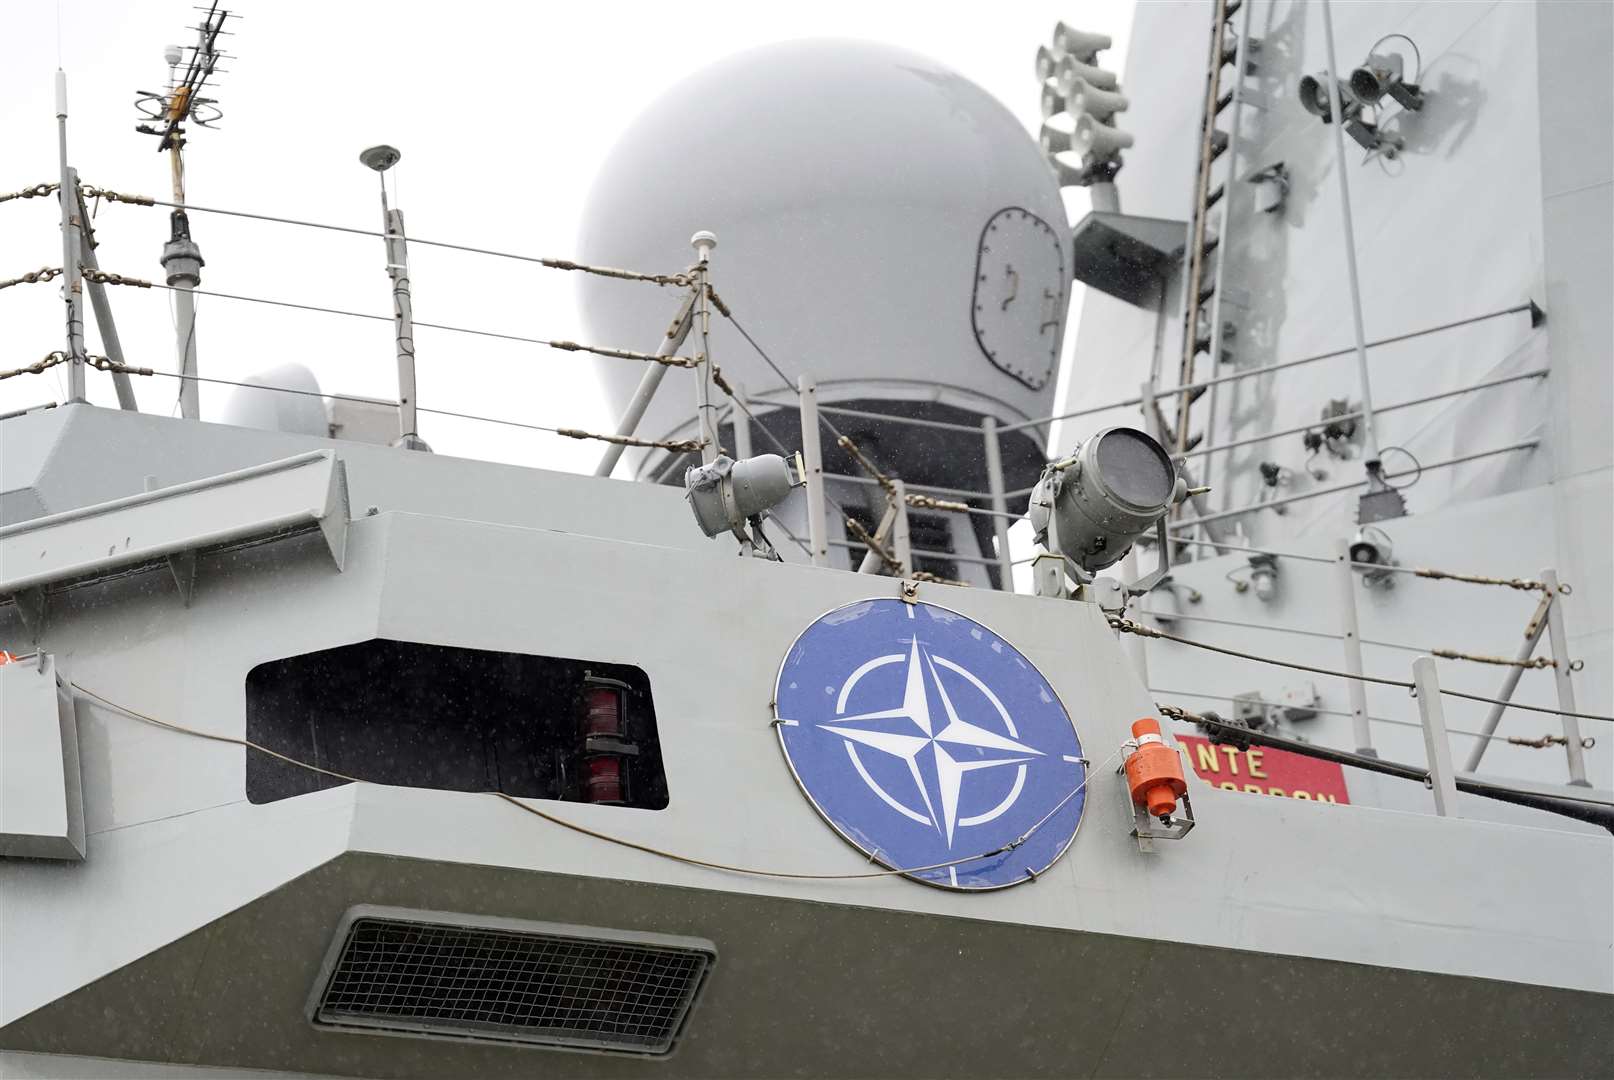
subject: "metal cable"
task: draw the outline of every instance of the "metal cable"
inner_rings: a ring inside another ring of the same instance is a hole
[[[17,199],[27,199],[39,197],[47,197],[59,189],[59,182],[37,184],[23,188],[17,191],[5,193],[0,193],[0,203],[6,202]]]
[[[650,362],[672,367],[693,368],[699,362],[692,357],[664,356],[631,350],[585,345],[563,339],[543,339],[444,324],[416,321],[412,324],[417,328],[423,327],[542,346],[564,351],[580,351],[596,355]],[[394,316],[365,313],[294,302],[198,289],[188,289],[193,295],[210,296],[328,314],[338,315],[393,324]],[[150,287],[177,292],[179,287],[153,282]]]
[[[1108,620],[1111,627],[1117,631],[1166,640],[1251,661],[1366,683],[1390,686],[1410,690],[1416,690],[1413,682],[1349,673],[1266,657],[1196,641],[1144,626],[1119,617],[1112,617]],[[1521,710],[1614,723],[1614,716],[1576,712],[1553,708],[1527,705],[1500,699],[1453,690],[1441,687],[1440,694],[1488,704],[1498,704]]]
[[[1095,770],[1084,768],[1082,781],[1041,819],[1014,840],[992,851],[922,866],[853,873],[808,873],[757,869],[693,857],[606,833],[550,813],[501,790],[481,791],[548,822],[598,840],[693,866],[751,876],[804,880],[852,880],[907,875],[954,867],[1006,853],[1020,846],[1084,789]],[[244,738],[208,732],[156,718],[113,701],[76,682],[69,681],[72,688],[121,714],[172,732],[237,746],[264,754],[300,769],[351,783],[376,783],[363,778],[338,772],[305,762]],[[1119,748],[1097,768],[1099,773],[1122,752]]]
[[[1206,717],[1175,706],[1156,703],[1160,714],[1171,719],[1198,725],[1215,737],[1219,733],[1229,745],[1256,745],[1289,751],[1305,756],[1428,784],[1432,777],[1429,769],[1386,760],[1367,755],[1318,746],[1261,732],[1214,717]],[[1578,817],[1614,831],[1614,809],[1607,800],[1564,792],[1545,795],[1458,775],[1453,778],[1457,790]]]
[[[641,440],[589,432],[581,429],[553,427],[531,423],[441,409],[418,407],[420,412],[520,428],[564,436],[569,438],[595,440],[649,448],[657,448],[683,452],[697,451],[702,448],[697,440],[669,440],[661,441]],[[399,403],[392,400],[309,390],[168,372],[156,372],[149,369],[126,369],[131,373],[135,373],[238,387],[396,408]]]
[[[653,274],[581,263],[570,260],[526,255],[410,236],[409,244],[440,248],[534,263],[552,269],[579,272],[621,280],[640,281],[665,286],[690,287],[694,279],[686,274]],[[105,198],[110,201],[149,206],[162,206],[183,209],[189,212],[200,212],[312,228],[327,231],[387,239],[388,233],[364,229],[199,205],[192,203],[179,204],[149,197],[124,195],[82,184],[82,189],[88,196]]]
[[[23,284],[48,282],[59,276],[62,272],[61,268],[43,267],[38,270],[25,273],[17,278],[0,280],[0,290]]]

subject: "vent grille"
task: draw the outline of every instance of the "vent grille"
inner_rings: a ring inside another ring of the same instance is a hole
[[[315,1024],[396,1034],[435,1035],[642,1054],[670,1053],[716,953],[711,943],[699,940],[547,924],[356,907],[343,919],[310,1007]]]

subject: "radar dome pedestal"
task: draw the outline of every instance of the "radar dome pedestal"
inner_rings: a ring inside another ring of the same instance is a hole
[[[591,263],[668,273],[691,265],[690,234],[711,229],[718,239],[710,280],[738,319],[792,379],[805,372],[817,380],[820,403],[976,425],[988,415],[1005,424],[1050,414],[1069,296],[1069,232],[1058,187],[1033,138],[1006,108],[974,83],[932,60],[888,46],[857,41],[811,40],[767,46],[725,59],[673,88],[631,123],[595,179],[580,229],[580,258]],[[986,490],[982,440],[973,435],[832,416],[836,424],[909,482]],[[654,348],[681,299],[673,290],[584,276],[580,300],[590,342],[639,349]],[[714,312],[710,346],[728,381],[743,383],[756,411],[780,406],[766,421],[790,447],[799,445],[794,397],[729,323]],[[638,428],[643,438],[689,438],[695,433],[693,376],[673,370]],[[1032,434],[1003,436],[1005,479],[1010,490],[1033,484],[1045,459]],[[636,364],[602,363],[599,367],[614,412],[624,409],[642,374]],[[665,454],[632,458],[641,477],[659,472]],[[856,472],[826,439],[826,469]],[[684,353],[699,351],[693,335]]]

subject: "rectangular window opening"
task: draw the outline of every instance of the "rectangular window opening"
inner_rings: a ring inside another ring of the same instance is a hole
[[[457,791],[502,791],[512,796],[661,809],[669,803],[648,676],[635,666],[378,639],[259,664],[246,679],[246,739],[309,764],[378,784]],[[246,795],[251,803],[266,803],[339,786],[346,782],[248,749],[246,767]]]

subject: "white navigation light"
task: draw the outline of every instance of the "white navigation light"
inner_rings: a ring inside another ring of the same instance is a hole
[[[1176,467],[1162,446],[1145,432],[1127,427],[1110,427],[1091,436],[1071,456],[1048,466],[1032,495],[1028,514],[1039,542],[1065,556],[1084,573],[1093,574],[1119,561],[1135,541],[1156,525],[1183,493]]]
[[[710,464],[688,468],[685,476],[686,494],[699,526],[709,538],[724,532],[732,532],[744,539],[746,523],[780,503],[795,485],[787,463],[778,455],[766,454],[738,461],[720,455]]]
[[[1109,157],[1134,144],[1134,137],[1129,133],[1104,124],[1090,115],[1083,115],[1076,118],[1073,134],[1070,139],[1070,148],[1085,156]]]

